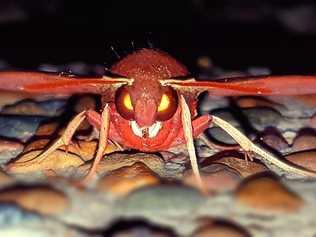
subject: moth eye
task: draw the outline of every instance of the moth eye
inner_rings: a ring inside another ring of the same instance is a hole
[[[161,98],[160,103],[157,109],[157,120],[160,121],[165,121],[171,118],[175,113],[178,107],[178,97],[177,93],[174,89],[170,87],[166,87],[165,89],[164,87],[164,92]]]
[[[122,87],[118,89],[115,96],[115,103],[116,109],[121,116],[125,119],[129,120],[133,120],[134,118],[134,110],[130,95],[128,90],[126,87]]]
[[[124,96],[123,101],[124,106],[129,110],[133,111],[131,110],[133,110],[133,106],[131,100],[130,94],[128,93],[127,92]]]
[[[169,97],[165,94],[163,94],[159,105],[158,108],[158,112],[164,111],[164,110],[168,109],[168,108],[170,105],[170,101]]]

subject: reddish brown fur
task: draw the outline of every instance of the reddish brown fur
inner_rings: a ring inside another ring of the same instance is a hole
[[[131,96],[133,106],[134,106],[136,118],[135,119],[139,126],[151,126],[156,120],[156,116],[157,106],[159,105],[161,97],[163,93],[163,89],[158,80],[173,78],[188,75],[188,71],[185,66],[166,53],[158,50],[150,49],[142,49],[127,56],[111,67],[111,72],[125,77],[134,79],[133,85],[128,87],[129,92]]]
[[[156,80],[172,78],[182,76],[187,76],[188,72],[187,68],[172,57],[168,54],[164,52],[159,50],[149,49],[142,49],[125,57],[111,67],[111,72],[115,73],[119,75],[124,76],[128,78],[141,79],[151,79]]]

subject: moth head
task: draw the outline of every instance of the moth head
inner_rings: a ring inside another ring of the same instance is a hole
[[[129,120],[135,120],[137,124],[141,127],[149,127],[157,121],[162,122],[170,119],[175,113],[177,109],[178,105],[178,94],[173,88],[169,87],[162,87],[160,92],[158,96],[154,96],[149,93],[132,93],[131,87],[123,86],[117,90],[115,97],[115,102],[116,108],[118,112],[124,119]]]

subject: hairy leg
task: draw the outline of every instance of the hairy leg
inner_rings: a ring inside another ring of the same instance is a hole
[[[183,96],[181,94],[180,100],[181,112],[181,116],[183,128],[183,131],[186,144],[188,151],[193,173],[202,192],[207,193],[205,186],[203,184],[200,174],[194,145],[193,140],[192,123],[190,111],[188,106]]]
[[[97,153],[92,165],[92,166],[89,171],[85,178],[81,181],[86,184],[87,183],[95,176],[97,167],[103,157],[103,154],[106,148],[108,142],[109,128],[110,123],[109,112],[109,107],[107,103],[101,115],[100,124],[99,143]],[[90,123],[89,119],[88,120]]]
[[[101,119],[101,114],[100,114],[97,112],[93,110],[89,110],[85,112],[86,117],[88,121],[92,126],[98,130],[100,130],[102,122]]]
[[[237,129],[224,120],[218,117],[214,116],[213,117],[213,123],[221,128],[234,138],[234,139],[241,147],[246,153],[253,153],[259,155],[261,159],[269,163],[273,164],[279,168],[290,173],[298,175],[304,177],[311,177],[316,178],[316,172],[314,171],[307,170],[302,167],[299,167],[293,164],[284,161],[279,159],[275,156],[269,152],[255,144]]]
[[[35,158],[40,162],[43,162],[48,156],[60,147],[64,145],[67,146],[69,145],[73,136],[75,132],[78,128],[85,118],[85,110],[77,115],[70,121],[63,134],[56,142],[45,151]]]
[[[101,115],[95,111],[90,110],[88,111],[84,111],[77,115],[70,121],[63,134],[56,142],[45,151],[35,158],[40,160],[38,162],[43,162],[48,156],[60,147],[65,145],[65,147],[69,145],[74,134],[82,122],[87,118],[88,122],[96,129],[100,130],[99,137],[99,143],[97,153],[92,166],[87,175],[84,179],[80,182],[84,184],[91,180],[95,174],[96,170],[98,164],[102,158],[107,145],[108,138],[109,124],[109,109],[108,105],[106,105]]]

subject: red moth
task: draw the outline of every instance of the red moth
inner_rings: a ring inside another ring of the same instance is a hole
[[[94,174],[108,141],[111,140],[125,147],[147,152],[166,151],[179,145],[186,144],[188,149],[193,170],[201,185],[193,142],[193,138],[199,136],[206,129],[215,124],[227,131],[240,145],[247,152],[253,152],[270,162],[285,170],[304,176],[311,176],[315,177],[315,173],[286,164],[254,144],[237,130],[221,119],[211,115],[205,115],[198,117],[196,111],[197,97],[201,92],[208,91],[209,94],[222,96],[243,95],[293,95],[312,94],[316,93],[316,76],[268,76],[233,78],[217,81],[197,81],[193,78],[188,77],[189,73],[186,67],[164,52],[152,49],[142,49],[131,54],[122,59],[111,67],[110,72],[119,77],[84,78],[36,72],[0,72],[0,89],[8,91],[19,91],[24,93],[50,95],[58,94],[67,95],[78,93],[89,93],[100,94],[102,99],[102,114],[95,111],[84,111],[74,117],[67,127],[61,138],[53,145],[40,155],[39,159],[45,159],[49,154],[63,145],[68,145],[80,123],[86,118],[92,126],[100,131],[99,145],[95,160],[87,178]]]

